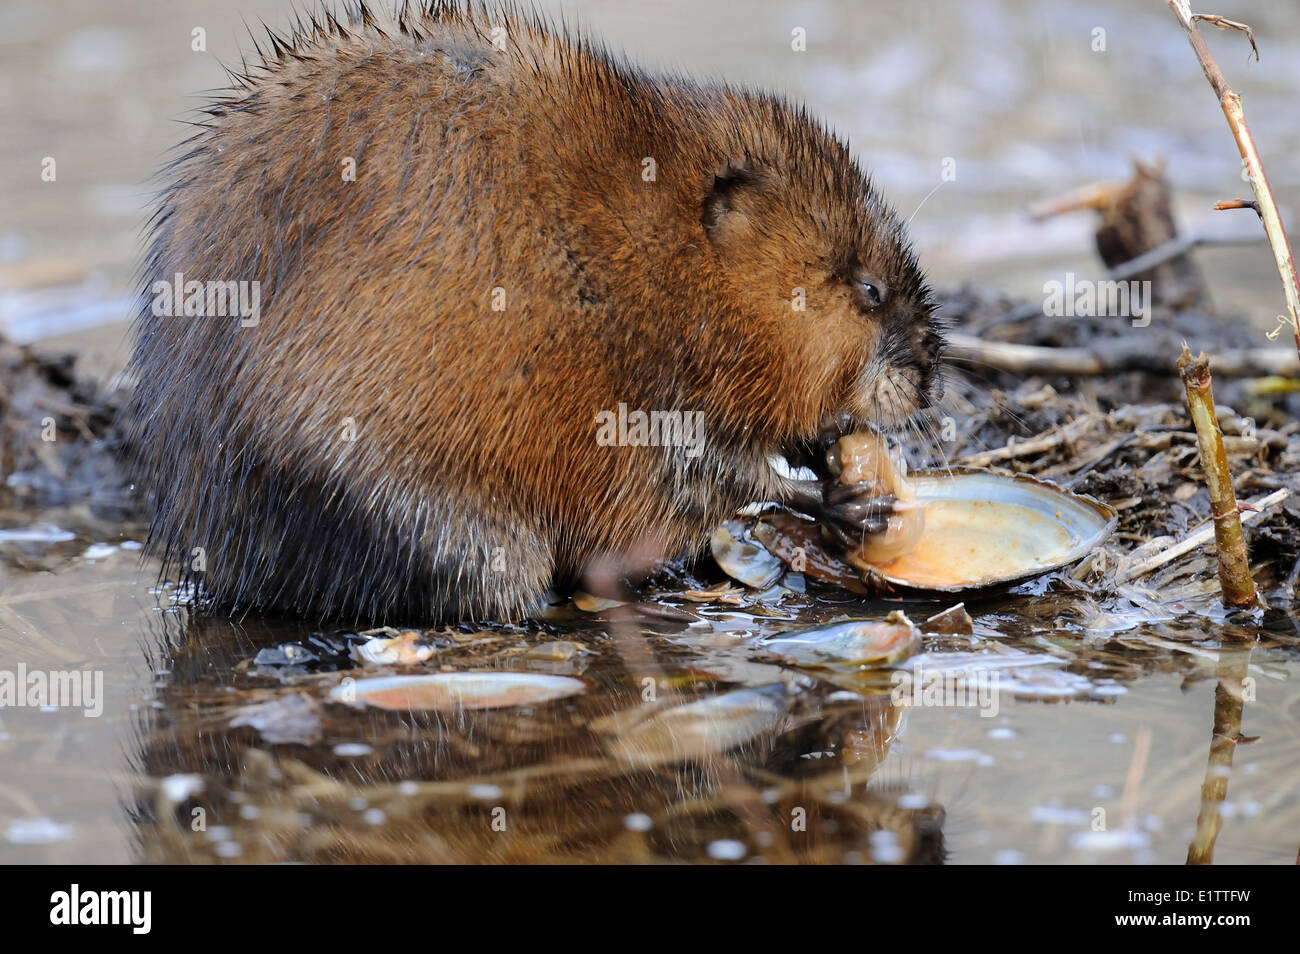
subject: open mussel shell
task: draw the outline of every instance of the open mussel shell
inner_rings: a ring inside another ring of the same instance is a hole
[[[583,692],[587,685],[582,680],[564,676],[499,671],[443,673],[348,680],[331,690],[330,700],[356,705],[361,704],[396,711],[482,709],[536,705]]]
[[[1116,512],[1108,505],[1034,477],[973,468],[914,472],[908,479],[925,511],[924,528],[915,547],[888,563],[852,566],[826,546],[816,525],[785,511],[765,515],[750,527],[750,536],[788,564],[797,559],[807,576],[857,592],[893,590],[952,593],[1011,585],[1066,567],[1085,557],[1110,536],[1117,522]]]
[[[1117,512],[1106,504],[1035,477],[976,469],[913,473],[908,479],[925,510],[925,526],[915,547],[889,563],[871,567],[869,574],[897,587],[946,592],[1012,584],[1063,568],[1085,557],[1108,538],[1117,524]]]
[[[735,518],[723,522],[711,535],[710,546],[714,559],[728,576],[756,590],[766,590],[777,582],[787,569],[785,563],[750,535],[748,521]]]

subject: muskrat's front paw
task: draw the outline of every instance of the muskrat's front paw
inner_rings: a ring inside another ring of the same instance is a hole
[[[826,481],[823,486],[823,499],[818,520],[826,532],[848,550],[860,546],[867,536],[882,533],[887,529],[890,516],[894,514],[897,497],[892,494],[872,494],[873,485],[863,483],[847,485],[834,481]]]

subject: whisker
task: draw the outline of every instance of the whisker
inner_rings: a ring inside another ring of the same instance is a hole
[[[945,184],[941,181],[922,199],[906,222],[904,228],[909,227],[911,223],[921,209],[932,196]]]

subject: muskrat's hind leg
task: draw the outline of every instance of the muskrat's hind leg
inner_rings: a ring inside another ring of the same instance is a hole
[[[532,530],[525,528],[509,528],[480,516],[451,521],[441,529],[431,549],[433,569],[431,616],[445,622],[482,620],[515,621],[536,613],[545,606],[554,571],[554,558],[550,547]]]

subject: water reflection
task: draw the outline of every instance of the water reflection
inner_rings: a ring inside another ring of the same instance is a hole
[[[575,698],[523,709],[400,712],[329,703],[326,693],[348,675],[336,672],[238,676],[264,636],[284,638],[260,623],[248,629],[164,615],[154,651],[159,668],[171,670],[157,695],[162,707],[145,709],[134,726],[132,764],[146,782],[127,807],[136,829],[136,859],[151,862],[213,861],[508,862],[711,860],[936,862],[943,860],[942,807],[899,784],[879,786],[875,776],[899,730],[901,711],[886,697],[860,698],[792,685],[717,694],[706,673],[681,670],[661,688],[628,669],[608,640],[593,640],[595,662],[584,673],[590,689]],[[497,633],[465,635],[439,653],[441,665],[528,658],[515,650],[546,640],[545,634]],[[739,733],[727,732],[718,703],[759,714]],[[232,714],[296,698],[256,728]],[[663,723],[659,732],[614,731],[611,719]],[[282,739],[297,732],[298,742],[269,745],[266,736]]]

